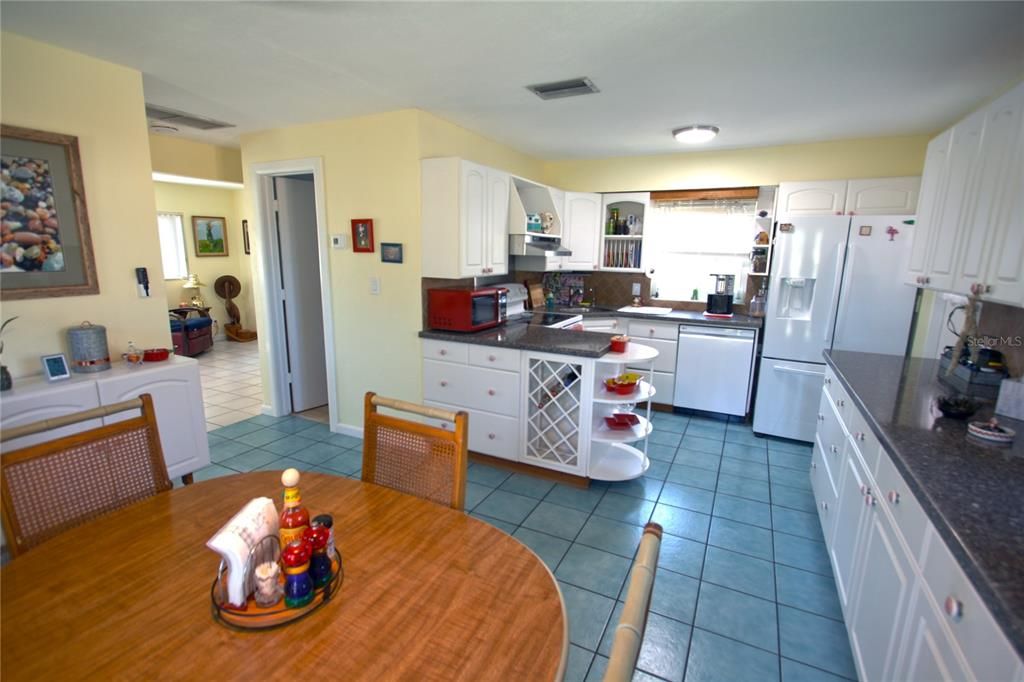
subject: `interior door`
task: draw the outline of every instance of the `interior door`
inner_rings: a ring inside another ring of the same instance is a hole
[[[292,412],[299,412],[327,404],[328,398],[324,341],[324,322],[322,312],[319,253],[313,181],[288,177],[278,177],[273,179],[277,204],[277,236],[279,247],[282,298],[286,335],[286,345],[292,406]]]

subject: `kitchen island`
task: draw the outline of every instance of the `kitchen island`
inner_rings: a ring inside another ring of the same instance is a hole
[[[966,422],[943,417],[935,405],[935,397],[956,393],[938,381],[938,361],[832,350],[824,355],[828,365],[819,413],[811,479],[858,669],[863,679],[1021,679],[1024,648],[1024,510],[1019,499],[1024,486],[1024,422],[1001,417],[999,421],[1020,434],[1012,447],[993,446],[967,438]],[[986,421],[992,414],[991,406],[982,407],[972,419]]]

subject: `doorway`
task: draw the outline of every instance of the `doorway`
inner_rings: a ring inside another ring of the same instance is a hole
[[[253,272],[262,300],[259,324],[269,332],[259,336],[267,361],[270,404],[263,411],[275,417],[296,413],[326,421],[333,427],[337,424],[330,287],[326,248],[327,242],[321,159],[306,159],[254,165],[256,200],[259,213],[255,244],[260,272]]]

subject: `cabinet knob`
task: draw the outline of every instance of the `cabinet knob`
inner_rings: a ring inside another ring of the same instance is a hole
[[[991,293],[992,289],[992,285],[984,285],[983,289],[983,293]]]
[[[894,490],[890,490],[887,496],[888,500],[894,505],[899,504],[900,496],[898,492]]]
[[[811,469],[814,470],[816,470],[816,462],[814,462],[812,461],[811,465]]]
[[[929,284],[930,282],[930,278],[928,277],[923,277],[922,283],[925,284]]]
[[[822,510],[827,511],[828,509],[828,505],[826,501],[822,501],[821,504],[820,502]]]
[[[489,355],[488,358],[489,361],[493,362],[497,359],[495,355]]]
[[[871,507],[875,506],[876,500],[874,496],[869,494],[865,496],[865,506]]]
[[[860,491],[862,495],[866,495],[870,494],[871,490],[870,487],[863,483],[860,487]]]
[[[496,391],[493,389],[488,389],[487,393],[488,393],[489,396],[493,396],[496,395]]]
[[[489,432],[488,437],[490,440],[494,440],[496,438],[496,434],[492,433],[490,433]]]
[[[951,595],[946,598],[944,605],[945,612],[949,615],[952,620],[957,621],[961,620],[963,613],[963,603]]]
[[[830,385],[831,383],[831,379],[828,377],[827,376],[824,380],[824,382],[826,385]]]
[[[439,351],[439,355],[443,356],[447,355],[447,350],[443,349],[442,349]]]
[[[817,416],[819,422],[820,421],[824,421],[824,417],[820,412]]]
[[[842,399],[837,399],[836,404],[838,405],[837,406],[841,407],[845,406],[845,401]]]
[[[858,440],[863,441],[865,441],[867,435],[863,432],[859,432],[857,435]]]
[[[650,328],[649,333],[653,336],[655,332],[655,330],[654,328]]]
[[[838,453],[838,447],[834,444],[830,444],[829,448],[831,453]]]
[[[442,380],[441,382],[440,380],[440,385],[443,387],[447,387],[448,383],[446,380]]]

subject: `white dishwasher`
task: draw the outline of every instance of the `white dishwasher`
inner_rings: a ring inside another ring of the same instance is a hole
[[[706,325],[680,325],[679,329],[673,405],[680,407],[745,417],[749,408],[756,344],[757,330]]]

